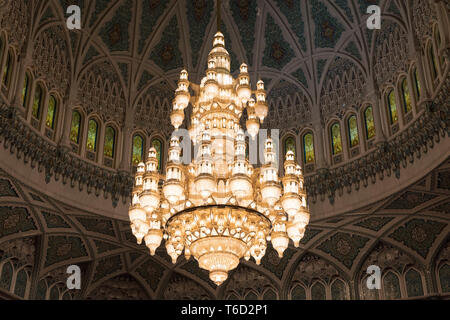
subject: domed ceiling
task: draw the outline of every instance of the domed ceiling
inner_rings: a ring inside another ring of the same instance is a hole
[[[145,0],[141,1],[121,0],[110,1],[104,0],[57,0],[39,2],[34,18],[35,38],[49,37],[56,41],[63,55],[67,55],[68,67],[71,77],[66,89],[78,86],[78,102],[89,112],[95,111],[103,116],[121,122],[134,120],[135,125],[148,129],[173,130],[168,121],[173,93],[180,69],[187,68],[192,81],[199,82],[205,69],[207,57],[216,28],[216,1],[199,0],[179,1]],[[366,79],[373,79],[373,55],[376,39],[366,25],[368,6],[374,3],[369,0],[315,0],[305,1],[283,0],[224,0],[222,6],[222,19],[221,28],[226,38],[226,44],[232,58],[232,70],[235,74],[242,62],[249,64],[253,83],[263,78],[269,91],[270,113],[266,125],[275,128],[299,126],[326,114],[335,114],[360,102]],[[385,15],[384,23],[405,28],[402,18],[407,8],[393,0],[385,0],[380,2]],[[345,76],[349,90],[330,104],[338,107],[327,108],[320,97],[327,96],[327,87],[336,85],[336,78]],[[65,10],[71,4],[78,4],[82,11],[82,30],[69,31],[65,26]]]

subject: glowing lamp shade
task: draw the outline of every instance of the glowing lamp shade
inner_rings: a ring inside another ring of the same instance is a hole
[[[140,194],[139,199],[141,205],[147,213],[151,213],[158,208],[160,200],[160,197],[158,193],[149,190],[145,190]]]
[[[288,213],[289,216],[292,216],[296,214],[299,210],[302,204],[301,197],[297,194],[292,193],[290,194],[285,194],[282,198],[281,202],[284,210]]]
[[[160,245],[162,240],[163,234],[161,229],[150,229],[144,238],[146,246],[149,248],[151,255],[155,255],[156,250]]]
[[[255,118],[251,118],[246,121],[246,125],[248,133],[249,133],[253,140],[255,138],[259,131],[260,127],[259,121]]]
[[[139,244],[141,244],[144,237],[148,232],[149,228],[148,224],[139,220],[132,224],[131,226],[132,232],[135,237],[136,237],[138,245]]]
[[[248,197],[252,195],[253,193],[253,188],[251,182],[246,176],[242,175],[238,175],[236,176],[231,178],[230,181],[230,188],[234,196],[235,196],[239,199],[243,199]]]
[[[208,96],[213,97],[217,95],[219,91],[219,87],[217,81],[213,79],[210,79],[205,82],[205,91]]]
[[[287,231],[289,238],[293,240],[294,244],[295,247],[299,247],[300,242],[304,235],[305,230],[301,223],[296,223],[295,221],[293,222],[288,222],[287,229]]]
[[[275,204],[279,199],[281,195],[281,188],[278,184],[274,183],[270,183],[262,186],[261,191],[262,198],[265,200],[270,207],[273,207]]]
[[[240,100],[244,102],[248,101],[251,97],[251,90],[249,85],[245,84],[241,85],[237,88],[237,94]]]
[[[129,216],[131,223],[135,224],[138,220],[139,221],[145,222],[146,220],[146,212],[139,206],[134,206],[130,208],[129,212]]]
[[[171,182],[169,181],[164,184],[163,189],[163,193],[165,198],[173,205],[177,203],[183,194],[184,190],[183,186],[180,183],[176,182]]]
[[[284,232],[272,232],[271,237],[271,241],[273,248],[277,251],[280,258],[284,257],[283,256],[284,251],[288,248],[289,243],[289,239],[288,235]]]
[[[185,108],[188,106],[190,99],[190,95],[188,91],[177,91],[176,94],[175,99],[175,103],[184,109]]]
[[[170,117],[172,125],[177,129],[181,126],[184,120],[184,111],[182,110],[175,110],[171,113]]]
[[[206,175],[202,175],[198,176],[195,180],[195,183],[196,191],[201,195],[202,199],[206,200],[216,189],[216,182],[215,180],[212,176],[204,174]]]
[[[256,116],[262,120],[267,117],[268,113],[268,107],[266,103],[264,102],[258,101],[255,106],[255,110]]]

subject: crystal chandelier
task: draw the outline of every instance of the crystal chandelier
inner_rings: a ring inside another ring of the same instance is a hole
[[[295,154],[291,151],[287,152],[284,164],[284,177],[279,179],[275,148],[271,138],[267,139],[264,150],[264,164],[259,168],[254,168],[247,159],[245,134],[238,123],[245,108],[248,115],[246,125],[249,135],[254,139],[268,111],[263,80],[257,83],[256,91],[252,91],[247,65],[242,64],[236,80],[230,73],[230,56],[226,49],[223,33],[217,32],[213,41],[213,48],[209,54],[206,75],[198,86],[189,82],[187,70],[181,71],[171,114],[171,122],[177,131],[184,121],[184,111],[191,103],[192,109],[189,130],[189,135],[198,151],[194,160],[188,165],[182,164],[180,140],[175,136],[171,138],[165,175],[158,173],[157,151],[150,148],[146,162],[138,164],[129,212],[132,231],[140,245],[143,239],[153,256],[164,238],[167,252],[175,264],[182,252],[188,260],[192,255],[198,262],[200,267],[209,271],[210,279],[219,286],[227,279],[229,271],[237,267],[241,258],[249,260],[252,256],[258,265],[265,254],[269,240],[281,258],[291,239],[297,248],[310,218],[301,168],[295,161]],[[189,88],[195,93],[192,97]]]

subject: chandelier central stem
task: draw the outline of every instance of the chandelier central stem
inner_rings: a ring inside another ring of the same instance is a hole
[[[221,0],[217,0],[217,32],[220,32],[221,30],[220,26],[221,22],[221,8],[222,2]]]

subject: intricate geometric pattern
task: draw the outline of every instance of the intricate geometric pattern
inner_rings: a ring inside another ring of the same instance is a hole
[[[48,247],[45,265],[47,267],[53,264],[63,261],[82,257],[87,256],[86,248],[83,242],[79,237],[65,236],[48,236]]]
[[[361,227],[374,231],[378,231],[381,230],[384,226],[394,219],[395,218],[389,217],[371,217],[353,225]]]
[[[387,208],[388,209],[412,209],[422,204],[435,198],[435,196],[430,194],[425,193],[411,192],[407,192],[402,195],[391,203]]]
[[[320,246],[316,247],[324,252],[328,253],[341,262],[348,268],[350,269],[353,264],[354,259],[358,256],[361,248],[363,248],[369,239],[361,236],[355,235],[351,235],[346,233],[338,232],[329,239],[330,240],[324,241]]]
[[[393,233],[389,236],[399,242],[400,242],[419,253],[423,258],[426,258],[430,248],[433,244],[436,238],[442,231],[447,224],[435,221],[430,221],[419,219],[414,219],[409,221],[403,226],[399,228]]]
[[[26,208],[18,207],[6,207],[2,206],[0,209],[0,238],[11,234],[23,232],[36,229],[36,225],[33,219]]]

